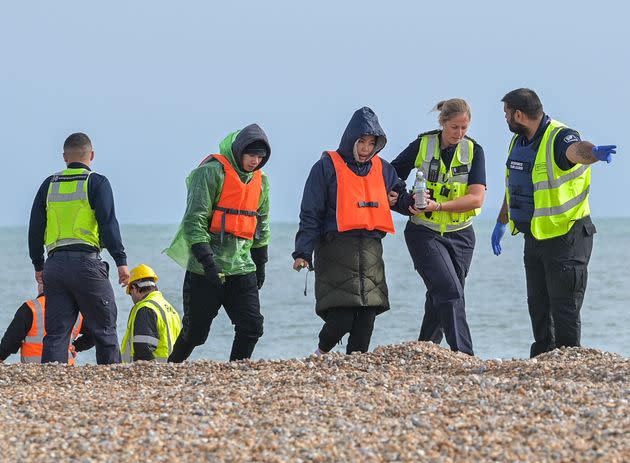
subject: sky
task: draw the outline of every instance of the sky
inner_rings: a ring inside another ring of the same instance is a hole
[[[582,138],[597,144],[618,144],[618,154],[611,165],[599,163],[593,167],[591,203],[593,217],[630,216],[626,195],[630,165],[626,119],[630,102],[629,5],[616,1],[435,1],[249,1],[229,2],[136,0],[101,2],[24,0],[0,3],[0,147],[4,167],[0,226],[26,226],[33,198],[44,177],[63,169],[62,144],[70,133],[81,131],[91,136],[96,154],[93,169],[106,175],[114,188],[118,220],[124,224],[178,223],[185,209],[185,178],[204,156],[216,152],[224,135],[256,121],[268,134],[273,150],[265,169],[271,180],[271,220],[297,222],[303,186],[311,166],[325,150],[335,148],[354,110],[367,105],[376,112],[389,139],[381,157],[392,161],[420,132],[438,128],[437,113],[430,111],[438,101],[454,97],[466,98],[473,110],[469,134],[485,148],[488,189],[481,219],[494,220],[503,197],[505,161],[510,134],[505,123],[501,98],[512,89],[528,86],[538,93],[548,114],[581,132]]]

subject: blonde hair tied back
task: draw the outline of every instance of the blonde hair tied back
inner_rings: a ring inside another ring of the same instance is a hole
[[[456,115],[462,113],[466,113],[470,121],[471,117],[471,110],[469,105],[464,99],[458,98],[451,98],[453,99],[443,100],[438,102],[433,109],[435,111],[439,111],[438,120],[439,124],[443,126],[447,121]]]

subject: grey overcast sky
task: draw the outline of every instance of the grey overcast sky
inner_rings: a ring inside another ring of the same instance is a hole
[[[310,168],[324,149],[335,148],[353,111],[366,104],[376,111],[390,141],[381,156],[390,161],[420,132],[437,127],[436,114],[429,111],[441,98],[464,97],[472,105],[473,117],[469,134],[485,147],[488,187],[483,219],[494,220],[503,194],[504,165],[509,137],[500,100],[507,91],[524,86],[537,90],[548,114],[580,131],[584,139],[600,144],[617,144],[619,153],[612,165],[594,165],[591,203],[594,216],[628,216],[627,179],[630,168],[626,121],[630,100],[629,5],[618,1],[452,1],[448,2],[348,1],[110,1],[2,1],[0,5],[0,135],[4,174],[0,184],[2,203],[1,225],[26,225],[35,191],[46,176],[62,168],[61,147],[67,134],[81,130],[91,135],[97,155],[93,168],[109,177],[114,189],[120,223],[178,223],[185,207],[185,177],[205,155],[216,151],[225,133],[257,121],[269,134],[273,153],[266,169],[272,185],[272,219],[279,221],[297,221],[303,184]]]

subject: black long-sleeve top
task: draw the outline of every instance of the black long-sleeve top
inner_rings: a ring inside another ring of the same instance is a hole
[[[33,322],[33,315],[31,310],[25,301],[17,310],[13,318],[0,342],[0,360],[3,361],[11,355],[17,353],[21,346],[27,334],[30,330]]]
[[[149,336],[159,340],[159,334],[157,322],[157,316],[154,310],[153,310],[148,307],[142,307],[137,311],[134,326],[134,337],[141,336]],[[157,345],[141,342],[134,342],[134,361],[141,360],[154,360],[154,352],[157,348]]]
[[[112,188],[107,178],[99,173],[92,173],[88,182],[87,194],[90,205],[95,212],[96,219],[98,224],[100,237],[103,247],[108,249],[117,266],[126,265],[126,259],[118,222],[116,218]],[[46,200],[50,183],[53,176],[49,176],[41,185],[35,197],[31,211],[28,237],[30,257],[36,271],[42,271],[44,260],[44,238],[46,226]],[[71,244],[63,247],[68,250],[85,250],[89,252],[100,251],[93,246],[86,244]],[[82,168],[90,170],[88,166],[78,162],[68,163],[68,168]]]

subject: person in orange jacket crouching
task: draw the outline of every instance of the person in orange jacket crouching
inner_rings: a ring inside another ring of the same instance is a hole
[[[4,361],[11,355],[20,351],[22,363],[41,363],[41,359],[43,347],[43,339],[46,333],[44,322],[46,306],[46,298],[42,292],[37,298],[24,302],[17,310],[0,343],[0,361]],[[78,338],[83,328],[83,319],[80,313],[72,330],[68,352],[68,364],[74,365],[76,352],[72,343]]]

